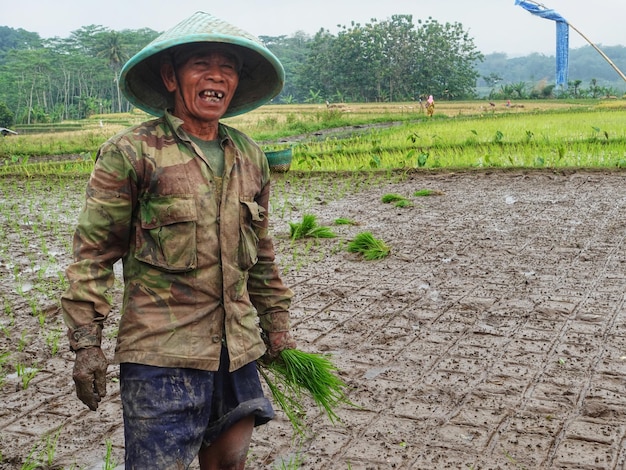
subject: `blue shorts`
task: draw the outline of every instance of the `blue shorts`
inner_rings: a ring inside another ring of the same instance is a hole
[[[120,368],[120,387],[124,421],[125,451],[125,468],[134,470],[173,469],[187,468],[196,458],[200,449],[209,445],[225,430],[243,418],[251,415],[255,415],[255,425],[265,424],[275,416],[270,400],[264,397],[255,361],[231,373],[228,372],[229,363],[227,350],[223,348],[221,357],[220,368],[217,372],[180,368],[164,368],[132,363],[121,363]]]

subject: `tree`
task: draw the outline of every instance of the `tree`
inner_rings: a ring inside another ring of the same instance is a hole
[[[116,96],[117,100],[117,112],[121,112],[122,108],[122,100],[119,85],[119,76],[121,69],[126,61],[129,57],[126,51],[122,36],[118,32],[112,31],[106,31],[95,34],[95,39],[94,48],[96,52],[96,56],[106,60],[113,74],[113,84],[112,95]]]
[[[0,102],[0,127],[11,127],[14,122],[14,116],[8,107],[4,102]]]
[[[425,94],[432,94],[459,99],[472,97],[479,75],[475,67],[484,57],[476,48],[472,39],[460,23],[449,23],[441,24],[429,17],[427,21],[418,21],[419,26],[417,30],[418,56],[418,68],[416,81]]]
[[[305,60],[309,52],[310,36],[300,31],[289,37],[283,35],[278,37],[264,36],[259,37],[267,47],[280,59],[285,71],[285,84],[283,89],[277,99],[282,102],[297,100],[298,101],[303,101],[305,97],[297,85],[298,69]]]
[[[30,50],[40,48],[42,47],[42,41],[40,37],[37,33],[28,32],[23,29],[15,29],[5,26],[0,26],[0,64],[2,64],[8,51],[13,50]]]
[[[459,23],[441,25],[432,19],[419,23],[419,28],[414,26],[411,15],[393,15],[390,19],[380,22],[375,19],[364,25],[353,22],[350,27],[343,26],[335,37],[326,30],[319,31],[312,40],[306,60],[299,72],[300,88],[319,91],[328,99],[338,95],[358,101],[406,100],[415,98],[422,93],[461,98],[472,96],[478,75],[474,67],[476,62],[482,60],[482,56],[476,49],[472,40]]]

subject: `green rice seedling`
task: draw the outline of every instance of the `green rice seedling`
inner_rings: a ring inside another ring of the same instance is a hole
[[[10,357],[10,352],[8,351],[6,351],[0,354],[0,368],[1,370],[8,361]]]
[[[26,330],[23,330],[17,346],[17,351],[20,352],[24,351],[24,350],[28,344],[29,338],[28,338]]]
[[[320,226],[317,222],[316,216],[312,214],[305,214],[303,217],[301,222],[289,222],[290,230],[290,239],[295,240],[307,237],[316,238],[332,238],[337,237],[330,228],[324,226]]]
[[[21,378],[22,384],[22,389],[26,390],[32,380],[40,370],[36,367],[28,367],[20,363],[16,363],[16,372],[18,377]]]
[[[350,219],[341,217],[334,220],[334,222],[335,225],[350,225],[354,226],[359,225],[359,223]]]
[[[405,197],[399,194],[389,193],[391,194],[386,194],[382,196],[381,201],[384,203],[394,203],[395,207],[407,207],[412,206],[412,203]]]
[[[302,435],[306,435],[303,418],[306,415],[304,405],[301,401],[299,396],[294,396],[293,391],[286,379],[270,370],[271,366],[259,365],[258,368],[260,374],[267,384],[275,404],[283,411],[297,434]]]
[[[10,352],[7,351],[0,354],[0,387],[2,386],[6,378],[7,373],[4,370],[4,366],[8,361],[10,357]]]
[[[350,401],[345,393],[346,385],[338,376],[336,367],[327,356],[294,349],[289,349],[281,352],[279,360],[268,363],[260,363],[259,370],[266,382],[274,400],[284,412],[298,434],[306,435],[303,420],[305,415],[304,396],[310,398],[326,415],[333,424],[340,421],[335,411],[338,405],[345,404],[355,406]]]
[[[414,192],[413,195],[415,197],[419,197],[438,196],[443,195],[445,194],[441,191],[428,189],[422,189]]]
[[[371,232],[362,232],[356,236],[353,240],[348,243],[348,251],[354,253],[361,253],[366,260],[378,260],[384,258],[390,254],[391,248],[383,241],[374,237]]]
[[[407,199],[403,199],[403,200],[398,201],[393,205],[396,207],[401,208],[412,207],[413,205],[413,203]]]
[[[63,335],[61,328],[56,328],[47,332],[45,336],[45,341],[50,350],[51,355],[54,356],[58,353],[60,340]]]
[[[389,203],[404,199],[404,196],[397,194],[393,193],[389,193],[382,196],[381,201],[384,203]]]
[[[32,449],[29,454],[22,466],[19,470],[35,470],[40,467],[40,463],[39,458],[35,454],[38,450],[39,443],[37,443]]]
[[[12,307],[9,301],[6,297],[2,296],[3,302],[3,309],[4,313],[9,319],[9,326],[13,326],[15,323],[15,315],[13,311]]]
[[[34,470],[44,468],[53,468],[54,459],[56,454],[59,437],[63,427],[59,427],[56,432],[47,434],[33,446],[26,460],[22,465],[21,470]]]
[[[114,459],[112,455],[112,441],[108,438],[106,441],[106,452],[103,466],[103,470],[114,470],[117,465],[117,463]]]
[[[54,434],[50,433],[46,435],[44,447],[42,452],[44,458],[42,459],[46,465],[50,468],[52,467],[56,453],[59,438],[62,430],[62,425]]]
[[[280,461],[274,464],[274,470],[297,470],[301,468],[304,462],[304,458],[300,452],[296,453],[285,458],[280,458]]]

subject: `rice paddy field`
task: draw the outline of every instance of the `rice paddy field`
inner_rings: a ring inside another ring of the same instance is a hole
[[[254,432],[247,469],[347,469],[520,468],[617,469],[626,465],[623,382],[626,378],[625,240],[626,192],[626,101],[605,101],[437,102],[435,115],[429,119],[416,103],[270,105],[226,122],[251,135],[265,150],[292,148],[293,157],[289,171],[272,175],[271,226],[283,279],[296,292],[292,308],[293,332],[301,350],[330,354],[355,406],[343,405],[336,410],[338,421],[333,423],[311,403],[305,403],[306,436],[297,437],[279,409],[275,420]],[[147,117],[139,113],[96,117],[66,126],[40,125],[19,130],[21,134],[0,140],[0,469],[122,469],[124,443],[117,366],[109,366],[108,395],[97,412],[91,412],[75,398],[71,374],[73,355],[68,349],[58,298],[68,285],[63,272],[71,260],[72,235],[97,147],[108,137]],[[121,297],[120,278],[111,293],[113,310],[106,323],[103,350],[112,358]],[[381,248],[368,258],[350,248],[365,235]],[[309,220],[309,228],[297,239],[292,232]]]

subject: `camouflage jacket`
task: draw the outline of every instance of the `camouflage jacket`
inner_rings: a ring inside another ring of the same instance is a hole
[[[182,121],[170,114],[134,127],[112,138],[101,147],[87,187],[86,203],[80,215],[74,238],[74,262],[66,271],[70,286],[61,299],[72,350],[100,345],[103,321],[111,311],[107,296],[114,280],[113,264],[119,259],[123,260],[124,295],[115,355],[116,362],[134,362],[158,366],[217,370],[222,342],[227,344],[232,371],[260,357],[266,351],[259,327],[266,331],[285,331],[289,329],[289,309],[292,293],[281,281],[274,259],[274,247],[268,232],[268,213],[270,182],[269,169],[264,154],[254,142],[237,130],[220,123],[219,136],[224,151],[225,165],[222,187],[213,175],[203,154],[181,128]]]

